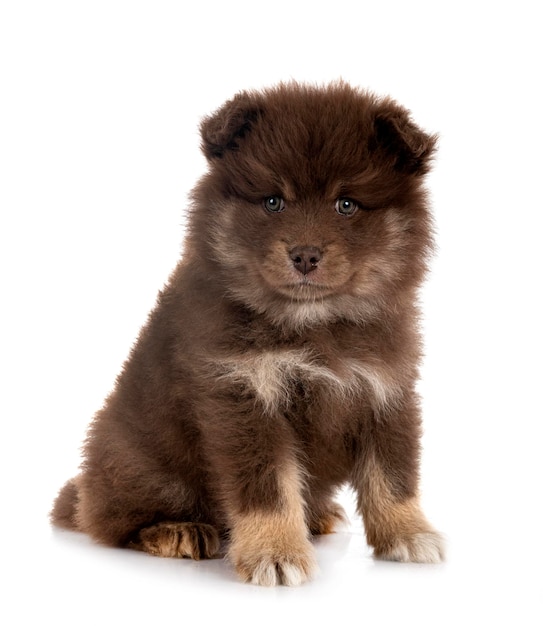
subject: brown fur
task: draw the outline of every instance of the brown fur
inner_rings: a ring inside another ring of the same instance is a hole
[[[219,552],[219,536],[227,540],[228,554],[242,579],[261,584],[299,584],[316,569],[309,534],[331,532],[344,515],[332,497],[341,484],[350,483],[357,493],[368,541],[382,558],[435,562],[442,558],[441,540],[421,513],[417,500],[420,420],[415,388],[420,350],[416,296],[431,248],[431,222],[422,185],[436,140],[419,129],[401,106],[339,83],[320,88],[288,83],[266,91],[240,93],[201,124],[202,144],[210,169],[195,188],[183,258],[171,277],[121,373],[114,390],[90,426],[80,475],[63,488],[51,514],[56,525],[86,532],[102,544],[128,546],[164,556],[211,557]],[[338,214],[355,206],[353,215]]]

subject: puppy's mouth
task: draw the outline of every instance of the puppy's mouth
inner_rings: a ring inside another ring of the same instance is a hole
[[[317,276],[311,275],[302,275],[286,282],[272,285],[275,290],[291,299],[304,301],[322,299],[333,295],[335,291],[334,287],[319,280]]]
[[[305,291],[312,290],[317,292],[321,292],[330,291],[331,289],[329,286],[319,281],[313,276],[301,276],[291,282],[286,283],[285,287],[292,290],[300,290]]]

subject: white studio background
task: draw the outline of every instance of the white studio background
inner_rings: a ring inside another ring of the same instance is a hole
[[[354,1],[272,2],[54,1],[3,0],[0,4],[0,368],[0,460],[3,587],[0,614],[3,623],[111,624],[186,623],[318,623],[344,618],[367,624],[446,624],[542,624],[541,403],[542,143],[541,20],[536,1],[378,2]],[[179,257],[188,192],[205,167],[197,132],[199,120],[237,91],[291,79],[320,83],[339,78],[393,97],[412,110],[416,122],[441,136],[439,154],[429,181],[440,247],[423,293],[426,351],[420,388],[424,399],[423,499],[428,516],[449,538],[449,560],[441,567],[374,563],[357,520],[339,534],[316,542],[321,575],[299,589],[262,589],[238,584],[228,563],[159,560],[132,552],[99,548],[79,535],[52,531],[46,516],[58,488],[76,472],[86,426],[107,393],[160,288]]]

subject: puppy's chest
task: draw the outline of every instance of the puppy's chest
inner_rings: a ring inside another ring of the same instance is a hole
[[[377,410],[383,408],[393,401],[399,390],[391,372],[384,362],[376,358],[362,358],[351,353],[342,354],[333,358],[311,347],[304,346],[249,350],[243,354],[219,359],[215,362],[216,372],[221,380],[237,385],[241,385],[261,403],[265,412],[271,413],[280,410],[286,410],[302,398],[310,404],[318,398],[326,397],[329,402],[346,406],[364,400]]]

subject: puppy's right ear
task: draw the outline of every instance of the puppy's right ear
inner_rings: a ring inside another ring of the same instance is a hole
[[[199,126],[202,139],[201,147],[204,154],[208,160],[220,158],[228,151],[234,151],[239,149],[239,141],[243,138],[260,114],[261,110],[256,101],[248,92],[242,92],[224,104],[213,114],[204,118]]]
[[[429,163],[434,153],[437,141],[437,135],[429,135],[412,122],[409,112],[390,101],[385,102],[375,116],[374,125],[375,132],[374,139],[375,145],[392,159],[395,168],[409,174],[425,174],[429,168]]]

